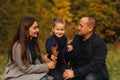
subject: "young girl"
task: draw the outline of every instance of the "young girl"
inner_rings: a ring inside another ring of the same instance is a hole
[[[49,58],[54,61],[57,57],[57,63],[55,69],[51,69],[50,71],[50,75],[51,75],[53,76],[55,80],[63,80],[63,79],[62,75],[64,70],[67,68],[68,68],[68,63],[67,65],[68,61],[68,57],[64,54],[67,54],[68,53],[67,48],[67,39],[65,35],[66,27],[66,21],[62,19],[58,18],[54,19],[54,21],[52,29],[53,35],[48,38],[46,42],[46,50],[48,54],[48,58]],[[53,53],[55,52],[56,54]]]
[[[53,80],[52,76],[51,79],[47,79],[47,77],[46,76],[49,70],[49,69],[53,69],[55,66],[55,62],[53,61],[48,62],[50,63],[42,63],[42,61],[40,49],[38,43],[38,35],[39,31],[38,24],[36,20],[37,19],[35,19],[31,17],[23,17],[20,22],[18,27],[17,32],[13,40],[13,42],[10,49],[9,56],[9,64],[7,65],[3,79],[4,80],[9,80],[7,79],[12,80]]]

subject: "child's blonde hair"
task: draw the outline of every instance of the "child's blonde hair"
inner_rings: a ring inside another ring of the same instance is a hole
[[[61,23],[65,25],[65,29],[67,25],[67,21],[63,19],[59,18],[54,18],[53,29],[55,27],[57,23]]]

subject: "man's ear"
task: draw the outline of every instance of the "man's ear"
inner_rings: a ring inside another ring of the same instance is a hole
[[[89,31],[93,31],[93,26],[89,26]]]

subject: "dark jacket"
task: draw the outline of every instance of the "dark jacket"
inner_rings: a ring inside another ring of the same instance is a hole
[[[109,77],[106,66],[106,61],[105,61],[107,53],[107,49],[105,43],[98,35],[94,34],[93,34],[90,39],[86,40],[88,41],[83,41],[83,38],[81,36],[77,35],[74,38],[73,43],[72,41],[73,50],[71,54],[72,55],[70,65],[71,63],[71,67],[73,68],[75,76],[78,80],[82,77],[86,76],[89,73],[96,72],[94,73],[98,72],[103,75],[103,78],[104,76],[105,80],[109,80]]]
[[[49,55],[47,56],[50,58],[52,54],[53,54],[51,50],[52,50],[52,46],[58,46],[57,52],[58,51],[59,52],[57,58],[57,62],[56,69],[60,69],[61,67],[65,67],[67,65],[68,61],[68,59],[66,55],[68,53],[67,48],[67,38],[64,36],[60,38],[59,38],[54,35],[53,35],[49,37],[46,42],[46,50]]]

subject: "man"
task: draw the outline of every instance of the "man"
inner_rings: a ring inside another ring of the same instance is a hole
[[[63,74],[64,79],[66,80],[70,78],[73,78],[73,80],[109,80],[109,77],[106,66],[106,61],[105,61],[107,53],[107,49],[105,44],[103,40],[96,34],[93,32],[95,32],[96,24],[96,19],[94,17],[90,16],[84,16],[80,18],[78,29],[78,33],[74,38],[73,43],[72,41],[72,46],[73,50],[71,52],[71,60],[70,64],[72,68],[73,69],[66,69],[64,73]],[[69,49],[70,45],[68,48]]]

